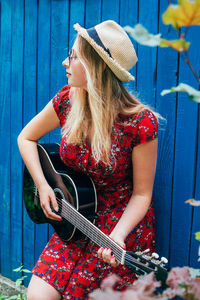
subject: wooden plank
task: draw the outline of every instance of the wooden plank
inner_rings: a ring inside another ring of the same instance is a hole
[[[85,26],[86,28],[90,28],[100,23],[101,21],[101,0],[94,1],[92,0],[86,0],[85,17]]]
[[[195,234],[196,232],[200,232],[200,207],[194,207],[193,210],[193,217],[191,231],[191,236],[190,249],[189,256],[190,254],[189,261],[189,265],[194,268],[199,268],[199,261],[198,263],[199,251],[200,243],[195,238]],[[200,200],[200,183],[199,185],[200,179],[200,121],[199,123],[200,117],[200,111],[199,109],[198,128],[198,141],[196,167],[196,176],[195,181],[196,187],[194,197],[196,200]]]
[[[50,4],[48,0],[38,2],[38,24],[37,22],[38,30],[38,39],[37,62],[37,112],[41,111],[50,99],[50,50],[51,52],[50,43],[51,25],[50,23],[51,19],[50,17],[51,13],[51,9]],[[48,240],[48,233],[49,229],[47,224],[40,224],[35,226],[35,253],[34,258],[36,262],[44,248]],[[47,135],[41,139],[40,142],[43,143],[45,142],[48,143],[50,139],[49,135]]]
[[[171,227],[171,261],[172,265],[181,266],[189,264],[189,253],[191,233],[192,212],[192,208],[185,204],[185,200],[191,198],[194,194],[195,155],[196,151],[197,117],[197,104],[189,100],[188,96],[184,93],[179,93],[178,96],[177,117],[176,128],[175,151],[174,173],[173,188],[173,199]],[[183,60],[180,60],[179,77],[179,83],[184,82],[194,86],[196,83],[192,73]],[[189,51],[189,55],[192,65],[196,67],[197,59],[199,56],[197,47],[190,47]],[[193,45],[196,39],[196,33],[194,28],[192,28],[186,32],[188,32],[188,38]]]
[[[36,115],[36,108],[37,86],[37,24],[37,2],[31,1],[25,1],[25,14],[24,37],[24,108],[24,126]],[[24,224],[23,229],[23,255],[24,265],[27,269],[31,270],[33,268],[35,261],[34,255],[37,244],[35,246],[35,227],[33,223],[30,219],[24,207],[23,220]],[[28,280],[25,280],[25,285],[28,285]]]
[[[74,41],[76,37],[77,32],[74,30],[73,26],[75,23],[79,23],[81,26],[85,26],[85,1],[77,0],[72,0],[74,1],[70,1],[70,15],[68,31],[69,31],[68,48],[67,50],[71,49],[73,45]]]
[[[119,17],[120,13],[119,10],[120,6],[120,2],[119,0],[115,0],[111,1],[102,0],[102,21],[109,20],[113,20],[119,23]]]
[[[1,180],[0,189],[1,196],[0,214],[1,218],[0,235],[0,271],[2,275],[7,277],[11,276],[12,270],[11,271],[10,258],[11,253],[10,244],[10,229],[11,231],[10,222],[10,187],[10,175],[10,130],[11,130],[10,123],[10,119],[11,87],[10,83],[11,69],[11,1],[3,1],[1,4],[1,52],[0,50],[1,64],[0,97],[0,109],[1,113],[0,124],[0,135],[1,139],[0,156],[0,176]]]
[[[163,97],[160,94],[162,90],[170,88],[172,86],[176,86],[177,76],[176,74],[178,65],[178,55],[174,50],[167,48],[158,48],[156,78],[157,76],[156,93],[156,111],[160,113],[162,117],[166,119],[166,122],[160,121],[159,128],[158,153],[157,164],[157,169],[155,178],[154,193],[154,200],[156,223],[156,251],[162,256],[166,256],[169,260],[170,246],[171,215],[172,195],[173,166],[174,156],[175,125],[176,113],[176,94],[173,93]],[[153,33],[162,33],[162,37],[168,39],[177,38],[175,31],[162,23],[162,15],[169,4],[160,0],[159,23],[158,31]]]
[[[200,231],[200,207],[194,207],[192,217],[193,217],[191,227],[191,233],[190,240],[191,238],[190,247],[190,254],[189,252],[190,258],[189,263],[192,267],[199,268],[198,256],[198,252],[200,244],[195,238],[195,233]],[[195,166],[196,170],[195,171],[194,185],[195,183],[194,197],[196,200],[200,200],[200,147],[200,105],[198,105],[197,131],[197,142],[196,153],[194,148],[194,156],[196,155]],[[197,69],[200,64],[200,55],[199,51],[195,51],[195,54],[191,52],[190,56],[192,57],[195,70],[198,71]],[[195,37],[200,36],[200,28],[197,26],[191,29],[195,31],[194,32]],[[191,49],[194,48],[197,43],[197,39],[195,39],[191,45]],[[194,84],[195,88],[198,89],[198,87],[197,83]],[[193,123],[194,125],[195,127],[195,123]]]
[[[24,15],[24,5],[20,0],[12,2],[12,62],[11,85],[11,112],[10,116],[11,130],[11,139],[10,143],[11,155],[11,203],[11,232],[10,236],[11,244],[11,255],[10,262],[12,270],[20,266],[22,262],[22,230],[23,226],[22,219],[22,175],[22,162],[20,154],[18,150],[17,141],[17,137],[22,128],[23,88],[23,47]],[[19,274],[15,272],[12,272],[11,277],[12,280],[19,278]]]
[[[156,71],[156,67],[157,51],[156,47],[146,47],[142,45],[138,45],[138,52],[137,85],[137,89],[139,92],[139,97],[142,102],[149,105],[155,109],[155,102],[156,82],[155,77]],[[158,27],[158,0],[149,0],[151,1],[139,0],[139,23],[143,24],[143,26],[153,33],[157,33]]]
[[[50,85],[50,98],[52,98],[62,86],[66,85],[66,74],[65,69],[62,65],[62,61],[67,57],[68,52],[66,49],[68,45],[69,15],[69,1],[61,0],[59,1],[53,0],[51,7],[51,57],[50,64],[51,62]],[[60,138],[60,128],[50,134],[50,140],[55,142],[59,142]]]
[[[121,21],[119,22],[122,27],[129,26],[134,27],[135,24],[137,24],[138,14],[138,2],[136,1],[127,0],[125,1],[120,1],[120,15],[119,19]],[[136,64],[130,71],[130,72],[134,77],[135,75],[135,81],[132,81],[124,83],[124,84],[127,88],[127,89],[133,93],[135,93],[137,80],[136,72],[137,70],[137,65],[139,64]],[[138,52],[138,45],[136,41],[129,35],[130,38],[134,46],[136,53]]]

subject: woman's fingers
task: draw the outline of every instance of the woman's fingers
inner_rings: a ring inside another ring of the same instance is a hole
[[[45,214],[47,217],[47,218],[60,221],[61,220],[63,219],[60,217],[60,216],[53,212],[50,206],[50,201],[52,200],[48,201],[45,203],[44,210]]]
[[[102,258],[104,261],[105,262],[110,264],[114,267],[118,266],[119,264],[116,260],[114,255],[112,254],[112,250],[110,249],[105,248],[105,250],[102,246],[98,251],[97,253],[98,257],[98,258]]]
[[[55,195],[53,191],[50,186],[46,186],[41,190],[40,191],[40,200],[41,206],[43,210],[46,217],[53,220],[61,221],[62,219],[61,217],[54,212],[53,212],[52,208],[56,211],[58,211],[58,203],[57,203]]]

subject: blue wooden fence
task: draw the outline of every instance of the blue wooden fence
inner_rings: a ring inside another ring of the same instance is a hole
[[[73,42],[75,35],[73,24],[77,22],[86,27],[90,27],[105,19],[112,19],[118,22],[123,26],[141,23],[153,33],[161,32],[168,39],[177,37],[173,29],[169,26],[164,26],[161,21],[161,16],[169,4],[167,0],[97,0],[37,0],[0,0],[1,17],[0,30],[1,35],[0,62],[0,108],[1,114],[0,139],[1,143],[0,152],[0,193],[1,197],[0,214],[1,221],[0,230],[0,273],[5,276],[14,279],[18,276],[11,271],[22,263],[28,270],[32,268],[52,232],[51,228],[46,225],[35,226],[28,217],[23,205],[22,194],[22,187],[23,165],[17,146],[17,137],[22,128],[54,95],[66,82],[65,71],[61,64]],[[156,215],[157,250],[161,255],[169,258],[170,266],[179,266],[188,265],[199,268],[198,257],[198,243],[194,237],[194,233],[200,230],[199,208],[193,208],[183,202],[190,198],[200,199],[200,154],[199,105],[189,100],[185,94],[173,94],[163,97],[159,96],[162,90],[176,85],[180,82],[185,82],[197,87],[196,83],[188,67],[172,49],[149,48],[137,44],[133,41],[139,58],[139,62],[133,71],[137,81],[128,84],[129,88],[138,91],[140,99],[154,108],[167,120],[167,125],[159,128],[159,148],[157,169],[154,192]],[[189,53],[193,65],[199,70],[200,62],[199,39],[200,29],[196,27],[189,29],[189,37],[192,44]],[[59,141],[61,133],[57,130],[43,139],[43,141]]]

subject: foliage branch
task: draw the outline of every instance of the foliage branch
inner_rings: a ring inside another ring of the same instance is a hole
[[[190,46],[190,42],[186,38],[187,29],[192,26],[196,25],[200,25],[200,0],[179,0],[177,5],[172,4],[170,0],[169,1],[169,5],[165,12],[164,12],[162,16],[162,20],[165,25],[171,25],[178,33],[179,38],[174,40],[170,40],[162,38],[160,33],[155,35],[151,34],[144,26],[140,24],[136,24],[133,28],[129,26],[125,26],[124,29],[140,44],[153,47],[157,46],[162,47],[169,47],[177,51],[187,64],[194,76],[198,83],[198,87],[200,84],[200,79],[197,73],[192,65],[188,54],[188,50]],[[189,85],[181,82],[178,86],[167,89],[162,91],[161,94],[163,96],[169,93],[174,92],[186,92],[189,98],[195,102],[200,103],[200,91],[194,88]]]

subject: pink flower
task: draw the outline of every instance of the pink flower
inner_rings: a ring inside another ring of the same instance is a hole
[[[153,293],[157,287],[160,287],[160,282],[156,281],[155,278],[154,273],[150,273],[150,274],[141,277],[136,281],[134,282],[132,286],[128,288],[125,292],[123,292],[121,299],[124,300],[134,299],[135,300],[148,300],[153,299]]]
[[[200,279],[196,278],[192,278],[194,279],[191,279],[189,284],[190,286],[190,293],[194,294],[196,297],[196,299],[200,299]]]
[[[139,290],[139,289],[149,293],[149,294],[154,292],[157,287],[160,287],[161,283],[155,280],[155,276],[153,272],[149,274],[141,277],[136,281],[134,283],[132,287],[133,288]]]
[[[184,267],[180,268],[181,267],[175,267],[177,268],[173,268],[168,275],[167,282],[167,283],[171,288],[178,289],[180,284],[183,283],[187,284],[187,283],[190,279],[190,274],[189,269],[188,267]]]
[[[100,290],[102,289],[97,289],[93,291],[93,292],[89,294],[89,299],[92,300],[121,300],[121,292],[119,292],[115,291],[110,288],[107,288],[106,291]]]
[[[185,288],[181,287],[176,287],[178,288],[168,288],[163,292],[162,296],[168,297],[167,298],[167,299],[171,299],[177,296],[182,297],[186,296],[185,295]]]
[[[113,288],[115,284],[121,280],[121,278],[115,274],[113,274],[109,276],[104,279],[101,284],[101,287],[103,290],[107,288]]]

